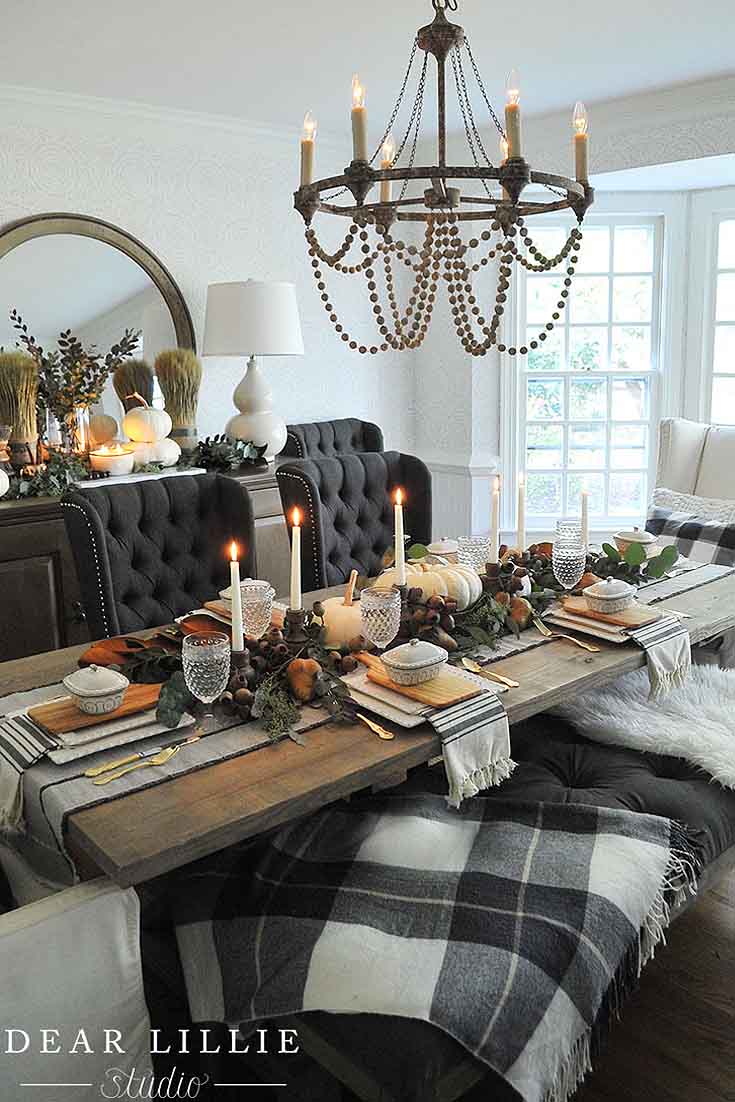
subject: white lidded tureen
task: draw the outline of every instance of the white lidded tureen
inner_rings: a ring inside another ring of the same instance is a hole
[[[413,638],[408,642],[385,652],[382,656],[382,662],[389,677],[399,685],[417,685],[431,680],[438,676],[448,659],[448,651],[428,641]]]
[[[130,683],[128,679],[119,672],[92,664],[77,670],[63,679],[64,686],[69,692],[76,707],[83,713],[94,715],[107,715],[121,706],[126,691]]]
[[[636,598],[636,587],[622,580],[610,577],[585,588],[583,594],[588,606],[594,611],[610,614],[625,610],[633,604]]]
[[[656,536],[647,531],[634,527],[634,529],[617,532],[614,536],[614,541],[618,550],[623,554],[631,544],[639,544],[645,548],[649,547],[656,542]]]

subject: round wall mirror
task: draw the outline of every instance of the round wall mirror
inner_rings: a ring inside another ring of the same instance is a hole
[[[71,329],[84,344],[106,349],[121,337],[126,328],[142,331],[137,354],[151,363],[162,349],[176,347],[195,349],[195,334],[187,305],[173,277],[149,249],[122,229],[94,218],[71,214],[46,214],[9,224],[0,230],[0,347],[14,348],[18,335],[9,314],[16,309],[30,332],[43,347],[53,346],[61,330]]]

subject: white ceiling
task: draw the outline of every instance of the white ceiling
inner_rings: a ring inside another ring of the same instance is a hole
[[[75,0],[53,5],[46,0],[5,0],[0,48],[0,75],[5,83],[237,116],[255,121],[299,127],[306,108],[313,110],[323,128],[347,127],[351,74],[358,70],[367,88],[367,105],[376,122],[386,116],[397,93],[415,30],[434,14],[427,0],[334,0],[327,4],[313,0],[278,0],[257,4],[250,0],[133,0],[112,4]],[[732,0],[713,0],[693,5],[690,0],[593,2],[578,0],[526,0],[522,7],[484,0],[460,0],[460,11],[452,18],[465,25],[492,99],[502,106],[506,72],[515,64],[521,71],[524,108],[533,114],[571,107],[578,98],[590,102],[722,74],[733,70]]]
[[[713,188],[735,184],[735,153],[667,164],[662,164],[594,175],[591,180],[596,189],[608,191],[678,191]]]
[[[151,280],[136,263],[115,248],[93,239],[71,235],[54,235],[33,239],[19,246],[4,257],[0,266],[0,346],[15,347],[17,335],[9,320],[10,309],[17,308],[32,333],[42,344],[68,328],[77,330],[151,286]]]

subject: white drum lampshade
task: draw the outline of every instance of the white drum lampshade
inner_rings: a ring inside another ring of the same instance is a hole
[[[209,285],[208,289],[203,350],[203,355],[217,357],[248,357],[248,366],[244,377],[233,394],[234,404],[240,412],[227,423],[226,430],[231,437],[267,446],[266,457],[271,458],[282,450],[286,441],[286,423],[272,411],[272,392],[256,363],[256,356],[302,355],[304,351],[295,287],[292,283],[249,280]]]

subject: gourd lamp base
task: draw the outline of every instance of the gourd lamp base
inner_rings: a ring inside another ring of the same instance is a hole
[[[226,429],[227,435],[233,438],[254,444],[259,447],[266,446],[265,458],[269,460],[282,451],[287,437],[285,421],[272,411],[272,392],[258,366],[255,357],[251,355],[245,375],[234,391],[233,402],[240,413],[229,420]]]

